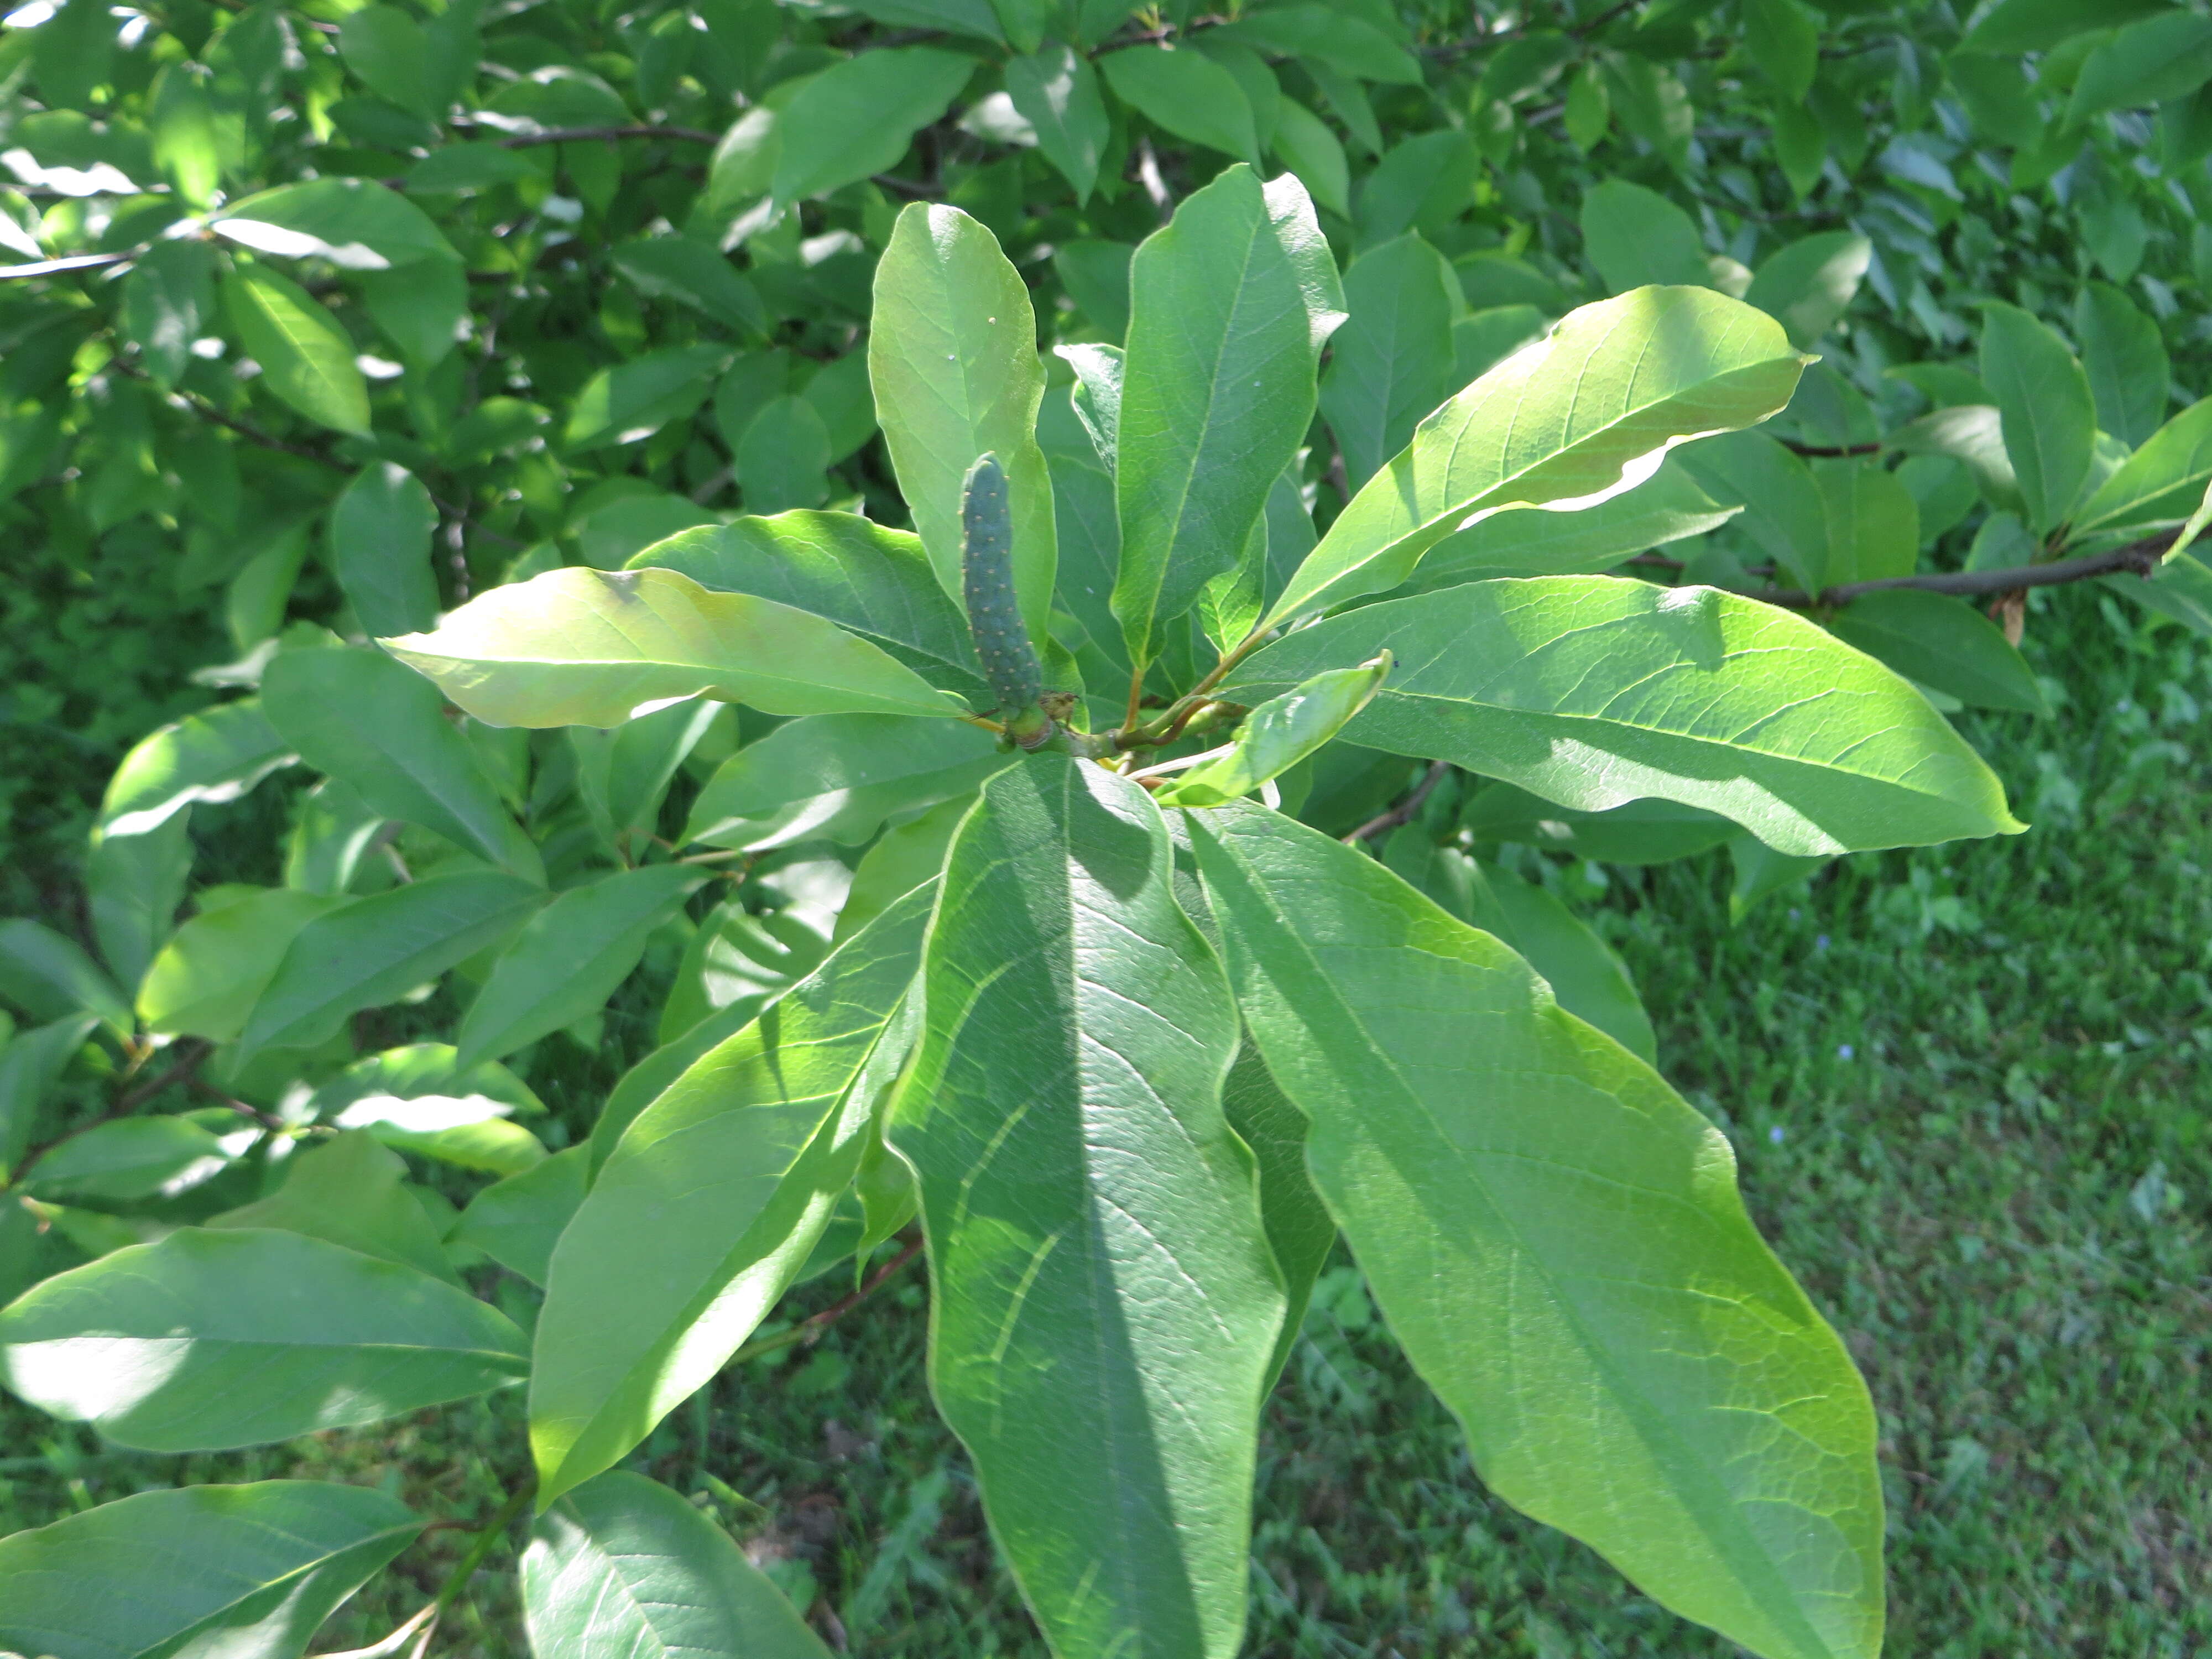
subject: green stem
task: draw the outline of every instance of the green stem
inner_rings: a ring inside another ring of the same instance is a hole
[[[464,1592],[473,1576],[527,1504],[533,1484],[526,1480],[507,1498],[458,1564],[437,1593],[432,1604],[435,1616],[441,1617]]]

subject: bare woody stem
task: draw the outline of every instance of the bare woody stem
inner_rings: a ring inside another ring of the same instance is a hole
[[[1748,596],[1783,608],[1808,609],[1840,606],[1865,593],[1901,588],[1965,598],[1984,597],[2038,586],[2061,585],[2125,571],[2147,579],[2153,575],[2175,539],[2173,534],[2144,538],[2099,554],[2002,569],[1917,574],[1839,585],[1814,593],[1790,590],[1753,592]]]

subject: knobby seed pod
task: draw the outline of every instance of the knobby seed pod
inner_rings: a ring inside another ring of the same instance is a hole
[[[1006,475],[994,453],[986,453],[972,465],[964,480],[963,500],[963,574],[964,596],[974,642],[987,680],[997,699],[1010,736],[1026,748],[1034,748],[1049,738],[1054,726],[1038,705],[1042,688],[1040,665],[1020,614],[1013,574],[1011,516]]]

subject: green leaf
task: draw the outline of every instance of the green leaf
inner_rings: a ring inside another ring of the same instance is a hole
[[[93,1016],[78,1014],[16,1032],[0,1048],[0,1171],[10,1171],[31,1141],[47,1096],[89,1037],[97,1022]]]
[[[86,870],[87,898],[94,934],[101,955],[123,987],[139,985],[154,957],[171,936],[194,855],[187,811],[171,816],[154,832],[134,836],[93,835]]]
[[[1053,41],[1038,51],[1012,59],[1004,69],[1006,88],[1018,112],[1036,132],[1039,149],[1074,189],[1079,204],[1088,203],[1111,133],[1096,72],[1088,59],[1066,45]]]
[[[743,517],[726,526],[688,532],[648,548],[630,560],[629,567],[672,569],[712,590],[750,594],[823,617],[874,644],[937,687],[984,705],[989,701],[963,613],[937,579],[919,538],[848,513],[790,512],[770,518]]]
[[[392,103],[428,119],[438,119],[443,113],[431,103],[430,88],[434,82],[430,44],[425,31],[409,13],[395,5],[371,4],[348,15],[338,33],[338,46],[348,70],[369,89]]]
[[[81,1010],[96,1015],[119,1036],[130,1036],[135,1024],[128,1000],[96,962],[73,940],[33,920],[14,917],[0,922],[0,994],[37,1019],[53,1019]]]
[[[152,732],[132,748],[109,781],[98,818],[99,832],[110,837],[149,834],[196,800],[221,805],[241,798],[274,769],[293,763],[295,757],[265,717],[258,698],[221,704]]]
[[[1359,852],[1256,807],[1241,805],[1190,822],[1210,900],[1223,924],[1237,999],[1271,1073],[1310,1121],[1307,1164],[1413,1365],[1462,1421],[1478,1472],[1508,1502],[1592,1545],[1656,1600],[1772,1659],[1871,1659],[1881,1645],[1882,1522],[1872,1405],[1840,1342],[1755,1234],[1735,1190],[1729,1143],[1642,1062],[1559,1008],[1540,980],[1499,942],[1450,917]]]
[[[1448,127],[1406,138],[1392,147],[1362,185],[1358,196],[1357,245],[1363,248],[1386,241],[1413,228],[1441,240],[1470,205],[1483,162],[1474,140],[1466,131]]]
[[[1970,706],[2045,716],[2051,711],[2034,673],[1997,626],[1970,605],[1934,592],[1888,589],[1863,594],[1827,622],[1832,633],[1914,681],[1947,694]]]
[[[412,1541],[422,1525],[398,1499],[371,1486],[273,1480],[248,1485],[211,1485],[147,1491],[0,1540],[0,1644],[56,1659],[142,1659],[152,1654],[222,1654],[224,1659],[296,1659],[332,1610]]]
[[[1252,1152],[1257,1170],[1263,1230],[1286,1290],[1286,1309],[1262,1387],[1268,1393],[1298,1339],[1315,1281],[1333,1251],[1338,1235],[1335,1223],[1314,1188],[1304,1162],[1307,1121],[1275,1084],[1247,1035],[1223,1087],[1223,1109],[1229,1125]]]
[[[2120,289],[2094,281],[2083,286],[2075,307],[2075,329],[2091,386],[2100,428],[2132,447],[2142,446],[2160,428],[2164,420],[2170,383],[2170,364],[2157,324],[2135,306]]]
[[[1656,1063],[1656,1036],[1626,966],[1597,934],[1545,888],[1528,883],[1502,865],[1483,865],[1453,847],[1438,846],[1425,829],[1415,824],[1394,832],[1384,851],[1385,866],[1452,916],[1490,933],[1522,956],[1551,988],[1562,1007],[1600,1030],[1648,1063]]]
[[[349,1131],[293,1152],[282,1187],[264,1199],[214,1216],[203,1224],[216,1229],[278,1229],[323,1240],[366,1256],[392,1261],[457,1285],[460,1282],[426,1211],[404,1184],[407,1171],[404,1161],[366,1131]]]
[[[696,1061],[628,1126],[553,1252],[531,1388],[531,1438],[545,1502],[619,1461],[672,1408],[715,1374],[793,1279],[859,1164],[877,1095],[896,1079],[911,1040],[910,1020],[897,1016],[915,970],[933,894],[921,891],[902,901],[752,1023]]]
[[[2000,412],[2004,447],[2016,478],[2030,528],[2045,534],[2068,519],[2088,477],[2097,423],[2093,393],[2081,367],[2056,333],[2027,313],[2010,305],[1990,301],[1986,307],[1978,370]]]
[[[2046,51],[2082,33],[2110,28],[2168,9],[2164,0],[2000,0],[1980,15],[1960,44],[1961,52],[2009,55]]]
[[[628,242],[613,250],[614,264],[639,292],[684,304],[732,330],[751,335],[765,335],[769,330],[765,309],[757,290],[720,250],[710,244],[684,236],[659,236]]]
[[[1387,648],[1369,662],[1356,668],[1327,671],[1253,709],[1245,718],[1231,743],[1197,766],[1167,782],[1153,796],[1158,805],[1210,807],[1245,796],[1328,744],[1376,694],[1394,665]]]
[[[1315,3],[1300,3],[1253,11],[1208,33],[1242,42],[1278,56],[1310,58],[1327,63],[1343,74],[1385,84],[1420,85],[1423,78],[1419,64],[1379,27],[1354,11]]]
[[[1457,277],[1441,255],[1414,233],[1361,253],[1344,275],[1344,295],[1350,318],[1334,336],[1328,368],[1322,381],[1319,404],[1343,453],[1348,483],[1357,489],[1409,441],[1418,423],[1455,389],[1452,325],[1462,304]]]
[[[1580,220],[1587,257],[1609,289],[1619,295],[1654,283],[1701,288],[1711,285],[1707,256],[1700,234],[1688,215],[1662,195],[1624,180],[1607,179],[1583,193]]]
[[[238,1038],[256,1001],[274,975],[290,942],[307,924],[346,903],[343,897],[282,889],[263,890],[196,916],[182,926],[155,957],[137,992],[137,1012],[150,1033],[195,1036],[219,1043]]]
[[[356,278],[366,311],[380,331],[396,345],[409,365],[421,371],[434,368],[453,350],[469,307],[467,271],[458,258],[441,258],[391,270],[366,272]]]
[[[842,944],[897,899],[940,873],[952,835],[974,801],[973,794],[949,799],[914,818],[887,830],[861,859],[835,925],[834,942]]]
[[[1820,495],[1826,529],[1826,550],[1820,575],[1820,587],[1911,574],[1917,565],[1920,540],[1917,502],[1897,475],[1876,464],[1848,459],[1826,459],[1815,463],[1812,472]]]
[[[226,310],[247,356],[258,362],[263,372],[258,380],[276,398],[313,422],[343,433],[367,435],[371,428],[366,382],[356,364],[354,343],[341,325],[305,290],[264,265],[235,267],[222,285]]]
[[[807,82],[781,112],[776,126],[781,147],[774,173],[773,195],[781,204],[821,195],[897,167],[916,131],[940,118],[976,68],[976,60],[963,54],[923,46],[872,49],[832,66]]]
[[[526,1128],[506,1119],[507,1105],[482,1096],[417,1096],[410,1098],[369,1094],[356,1100],[330,1118],[334,1126],[343,1130],[364,1130],[386,1147],[502,1177],[529,1170],[547,1159],[546,1147]]]
[[[802,397],[787,395],[773,399],[762,409],[741,434],[734,450],[734,475],[743,489],[748,511],[763,515],[822,507],[830,490],[826,473],[831,453],[828,429],[817,409]]]
[[[1036,350],[1036,322],[1025,284],[988,229],[953,207],[915,203],[902,211],[876,274],[869,361],[878,411],[898,482],[939,582],[961,605],[961,490],[968,469],[983,453],[996,453],[1007,472],[1014,528],[1014,566],[1024,618],[1034,639],[1046,637],[1056,558],[1051,483],[1034,432],[1046,376]]]
[[[1884,441],[1892,449],[1905,454],[1932,454],[1949,457],[1966,465],[1989,502],[2002,512],[2016,513],[2022,506],[2021,487],[2007,450],[1999,409],[1991,404],[1979,404],[1942,408],[1891,432]]]
[[[1153,660],[1164,627],[1188,611],[1208,583],[1237,563],[1274,483],[1301,445],[1315,409],[1314,378],[1320,351],[1345,314],[1335,266],[1302,185],[1288,175],[1263,186],[1250,168],[1233,166],[1180,205],[1171,222],[1145,240],[1132,263],[1133,307],[1118,428],[1117,497],[1122,550],[1111,602],[1136,665]],[[1108,59],[1149,55],[1141,48]]]
[[[446,617],[437,629],[385,641],[393,655],[426,676],[465,711],[495,726],[614,726],[663,704],[702,695],[782,715],[852,712],[951,716],[959,708],[884,650],[813,615],[746,593],[711,592],[675,571],[647,568],[614,573],[569,567],[489,591]]]
[[[2212,19],[2184,10],[2172,10],[2124,27],[2098,46],[2081,65],[2065,118],[2069,125],[2078,126],[2110,110],[2143,107],[2190,94],[2212,78]]]
[[[514,932],[545,899],[543,888],[501,871],[464,870],[418,881],[344,906],[310,921],[293,938],[271,979],[255,1002],[239,1040],[243,1054],[270,1047],[306,1047],[327,1040],[353,1012],[396,1000]]]
[[[373,180],[356,178],[327,178],[283,185],[228,204],[209,228],[258,252],[281,256],[319,258],[352,271],[375,271],[422,264],[457,264],[459,255],[420,206]]]
[[[713,701],[683,701],[610,729],[569,727],[567,736],[576,761],[576,785],[592,823],[611,850],[623,852],[650,837],[657,827],[661,802],[678,770],[725,709]]]
[[[455,1067],[465,1071],[483,1060],[498,1059],[597,1012],[638,964],[649,938],[706,879],[705,873],[681,865],[663,864],[611,872],[561,893],[527,921],[492,965],[490,975],[469,1007],[456,1042]]]
[[[527,1370],[526,1341],[507,1319],[458,1289],[411,1269],[289,1231],[184,1228],[155,1244],[131,1247],[40,1283],[0,1312],[0,1381],[26,1400],[64,1420],[90,1422],[115,1443],[156,1451],[211,1450],[277,1441],[319,1430],[357,1425],[511,1384]]]
[[[2093,493],[2076,515],[2075,530],[2078,537],[2127,531],[2140,535],[2182,523],[2197,509],[2212,477],[2212,398],[2192,404],[2157,430]]]
[[[421,825],[532,881],[543,881],[544,869],[537,848],[509,813],[462,734],[446,720],[439,688],[374,647],[339,647],[282,652],[266,666],[263,682],[267,709],[288,744],[310,765],[344,781],[378,814]]]
[[[1410,446],[1353,497],[1261,623],[1267,628],[1403,582],[1428,549],[1477,515],[1524,506],[1615,495],[1651,476],[1669,448],[1689,439],[1753,424],[1788,404],[1805,360],[1788,344],[1778,325],[1758,312],[1710,290],[1680,287],[1640,289],[1571,313],[1545,341],[1502,362],[1422,423]]]
[[[1819,63],[1820,23],[1797,0],[1742,0],[1742,42],[1747,53],[1785,102],[1802,100],[1811,88]]]
[[[430,565],[432,538],[439,524],[438,511],[427,489],[410,472],[392,462],[379,462],[363,470],[333,505],[329,532],[331,556],[335,574],[363,629],[373,638],[424,630],[435,624],[440,598]]]
[[[1219,1093],[1237,1046],[1237,1023],[1215,957],[1173,897],[1171,845],[1157,811],[1138,787],[1086,763],[1041,755],[993,778],[953,843],[923,968],[929,1026],[912,1077],[899,1094],[889,1139],[918,1175],[933,1281],[931,1376],[938,1405],[972,1455],[992,1531],[1054,1649],[1066,1654],[1233,1655],[1244,1626],[1250,1489],[1260,1395],[1285,1302],[1261,1224],[1252,1159],[1223,1119]]]
[[[1741,506],[1717,502],[1694,482],[1677,455],[1668,455],[1651,478],[1591,508],[1556,512],[1540,507],[1510,510],[1482,519],[1471,528],[1444,538],[1423,559],[1412,580],[1420,589],[1432,589],[1495,576],[1597,574],[1639,552],[1715,529],[1744,511]]]
[[[58,1143],[26,1171],[24,1185],[33,1194],[121,1204],[184,1189],[199,1183],[229,1160],[220,1139],[203,1125],[179,1116],[149,1116],[102,1122]]]
[[[123,284],[122,320],[125,335],[139,348],[141,363],[150,378],[164,388],[173,388],[191,364],[191,346],[210,329],[215,306],[213,250],[203,240],[185,239],[161,242],[138,258]]]
[[[1298,631],[1258,653],[1228,678],[1218,696],[1247,702],[1277,695],[1332,664],[1359,660],[1389,643],[1401,665],[1378,696],[1345,731],[1348,741],[1401,754],[1445,759],[1585,811],[1652,795],[1724,814],[1780,850],[1806,856],[2018,831],[1996,777],[1911,686],[1800,617],[1711,588],[1666,589],[1601,576],[1487,581],[1369,605]]]
[[[1341,218],[1351,217],[1349,164],[1340,140],[1320,118],[1293,100],[1284,98],[1279,107],[1272,147],[1273,155],[1300,179],[1318,205]]]
[[[1745,296],[1746,302],[1769,313],[1783,323],[1792,343],[1808,349],[1833,326],[1847,309],[1872,261],[1872,243],[1854,231],[1820,233],[1788,244],[1761,263]],[[1769,0],[1769,3],[1790,3],[1791,0]]]
[[[1160,46],[1136,46],[1108,53],[1101,60],[1106,81],[1117,97],[1170,134],[1255,166],[1261,163],[1260,146],[1250,104],[1234,74],[1199,51]]]
[[[903,816],[972,793],[985,777],[1008,763],[990,733],[962,724],[943,723],[918,726],[896,716],[822,715],[790,722],[734,754],[707,781],[693,806],[684,841],[757,852],[804,840],[825,839],[851,847],[864,844],[893,816]]]
[[[577,396],[562,441],[570,450],[580,452],[634,442],[652,435],[670,422],[690,416],[705,401],[729,356],[726,349],[714,345],[690,345],[652,351],[599,371]]]
[[[668,1488],[629,1471],[612,1471],[564,1495],[537,1522],[520,1568],[525,1620],[535,1659],[596,1659],[617,1651],[626,1659],[828,1659],[829,1650],[773,1583],[714,1522]]]
[[[590,1181],[592,1147],[578,1145],[553,1154],[483,1190],[470,1202],[451,1237],[454,1244],[480,1250],[513,1272],[543,1287],[548,1279],[550,1257],[558,1238],[582,1202]]]

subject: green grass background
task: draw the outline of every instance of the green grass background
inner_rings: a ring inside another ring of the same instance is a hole
[[[1665,1073],[1731,1135],[1756,1219],[1845,1337],[1878,1401],[1889,1522],[1892,1654],[1945,1659],[2003,1655],[2178,1656],[2212,1653],[2212,1156],[2206,1085],[2212,1074],[2212,772],[2198,736],[2212,693],[2212,653],[2092,588],[2037,595],[2027,649],[2063,701],[2051,721],[1961,717],[2035,829],[2008,840],[1851,859],[1729,926],[1726,862],[1717,855],[1650,871],[1544,866],[1628,958],[1659,1030]],[[1249,1652],[1267,1656],[1711,1656],[1735,1650],[1644,1601],[1591,1553],[1486,1497],[1450,1422],[1399,1359],[1347,1259],[1332,1268],[1264,1425]],[[817,1346],[736,1370],[665,1423],[634,1462],[708,1507],[856,1654],[913,1659],[1042,1654],[1009,1579],[992,1559],[967,1466],[927,1401],[921,1281],[910,1275],[848,1316]],[[116,1454],[10,1401],[0,1409],[0,1532],[156,1485],[298,1475],[386,1486],[428,1514],[465,1523],[487,1516],[523,1468],[521,1400],[514,1395],[252,1453],[171,1458]],[[436,1531],[332,1622],[319,1649],[368,1642],[428,1598],[469,1538]],[[431,1650],[502,1659],[523,1654],[511,1551],[497,1552]],[[552,1044],[534,1081],[581,1128],[608,1077]],[[827,1304],[842,1287],[823,1280],[797,1293],[794,1312]]]

